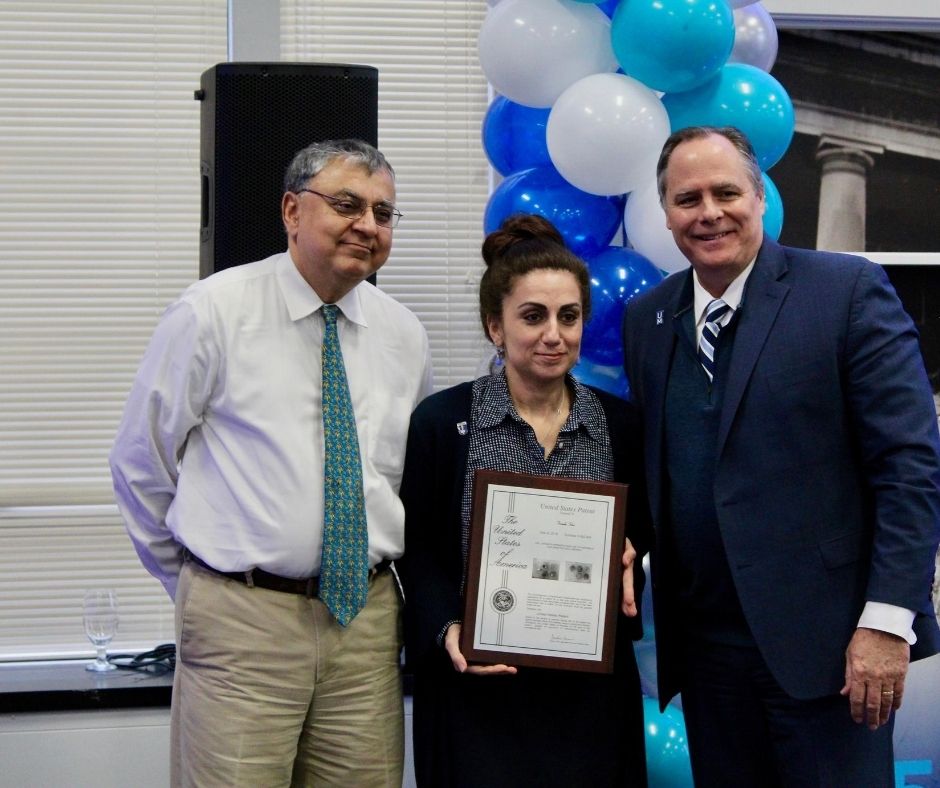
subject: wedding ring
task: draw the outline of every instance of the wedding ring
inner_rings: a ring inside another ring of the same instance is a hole
[[[890,690],[883,690],[881,694],[886,696],[890,696],[894,695],[894,691]]]

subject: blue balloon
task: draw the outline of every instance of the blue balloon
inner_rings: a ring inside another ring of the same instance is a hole
[[[694,90],[666,94],[662,100],[669,115],[672,132],[694,125],[735,126],[745,134],[753,146],[762,170],[768,170],[783,156],[793,137],[795,125],[792,101],[782,85],[771,75],[751,65],[729,62],[713,78]]]
[[[646,575],[646,582],[643,591],[640,609],[643,628],[643,642],[651,641],[655,641],[655,628],[652,598],[652,590],[650,557],[648,553],[642,560],[642,565]]]
[[[783,226],[784,212],[782,198],[776,186],[766,173],[762,173],[762,178],[764,185],[766,209],[763,218],[763,224],[764,232],[774,240],[779,238]]]
[[[624,201],[621,196],[599,196],[586,193],[571,185],[552,167],[530,169],[515,173],[504,179],[491,195],[484,213],[484,227],[486,234],[496,230],[508,216],[519,213],[540,215],[552,222],[562,235],[566,243],[573,252],[582,257],[590,257],[608,245],[622,223]]]
[[[626,303],[636,295],[649,289],[662,279],[662,272],[649,260],[634,250],[622,247],[609,247],[588,260],[591,288],[591,316],[585,327],[582,338],[581,355],[588,360],[601,365],[620,365],[623,360],[623,349],[621,327]]]
[[[711,0],[621,0],[612,20],[611,39],[615,55],[625,73],[653,89],[667,92],[686,91],[702,84],[715,75],[728,59],[734,46],[735,30],[734,15],[728,3]]]
[[[651,698],[658,697],[656,650],[655,642],[647,639],[644,634],[644,639],[634,644],[634,651],[639,673],[641,690],[644,695]]]
[[[658,788],[691,788],[693,785],[684,717],[681,711],[671,706],[667,706],[664,712],[659,712],[658,701],[650,698],[643,698],[646,736],[645,740],[649,784]]]
[[[490,105],[484,118],[482,129],[483,148],[493,168],[503,176],[526,169],[552,165],[546,142],[546,129],[550,108],[530,108],[514,102],[503,96],[498,96]]]
[[[629,399],[629,387],[622,365],[599,365],[582,358],[572,369],[572,373],[577,380],[584,384],[593,386],[623,399]]]

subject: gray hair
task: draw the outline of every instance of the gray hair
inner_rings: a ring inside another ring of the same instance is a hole
[[[386,171],[394,181],[394,171],[382,153],[370,144],[358,139],[339,139],[312,143],[297,153],[286,170],[284,178],[284,192],[296,192],[304,188],[309,180],[314,177],[328,165],[338,159],[352,162],[362,166],[371,174],[380,171]]]
[[[750,179],[757,195],[764,195],[764,186],[760,166],[753,148],[746,136],[737,127],[689,126],[672,133],[665,142],[657,164],[656,172],[658,193],[661,205],[664,205],[666,186],[665,173],[672,154],[679,145],[690,140],[700,139],[715,135],[726,138],[740,154],[747,168]]]

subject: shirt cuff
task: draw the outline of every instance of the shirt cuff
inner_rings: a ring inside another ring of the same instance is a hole
[[[885,603],[867,601],[858,623],[858,627],[884,631],[902,638],[910,645],[915,645],[917,638],[912,628],[916,612],[905,608]]]

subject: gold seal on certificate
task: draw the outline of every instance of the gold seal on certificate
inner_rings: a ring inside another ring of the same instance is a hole
[[[620,597],[627,485],[484,470],[475,471],[465,610],[461,647],[467,660],[609,673],[612,669],[614,633]]]

